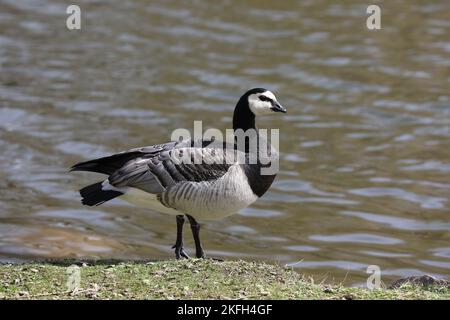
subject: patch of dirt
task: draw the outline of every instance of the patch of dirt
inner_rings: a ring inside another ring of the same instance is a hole
[[[424,275],[420,276],[413,276],[400,279],[393,282],[391,284],[388,289],[395,289],[400,287],[405,284],[408,284],[420,286],[424,287],[433,286],[450,287],[450,281],[443,279],[438,279],[432,276],[428,275]]]

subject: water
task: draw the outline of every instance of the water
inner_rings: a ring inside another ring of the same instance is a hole
[[[447,277],[450,270],[450,67],[450,9],[447,1],[399,1],[382,4],[382,31],[370,31],[365,28],[366,3],[352,0],[334,4],[323,1],[223,1],[186,3],[182,1],[79,1],[82,11],[82,31],[68,31],[65,27],[66,3],[48,0],[1,1],[0,8],[0,261],[21,261],[45,257],[82,257],[132,259],[172,259],[176,219],[130,206],[119,200],[91,209],[80,205],[77,189],[100,178],[91,174],[68,174],[67,168],[79,161],[135,147],[168,141],[173,128],[193,128],[193,120],[203,120],[209,127],[229,128],[235,101],[247,88],[263,86],[273,90],[289,112],[260,120],[259,127],[280,128],[281,172],[269,192],[257,203],[233,217],[203,226],[203,239],[208,255],[228,259],[264,260],[290,266],[319,280],[363,284],[368,265],[380,265],[384,282],[401,277],[425,273]],[[192,239],[186,227],[188,252],[193,252]]]

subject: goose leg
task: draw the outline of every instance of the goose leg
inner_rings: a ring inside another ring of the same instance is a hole
[[[205,258],[205,254],[200,241],[199,233],[200,229],[200,225],[192,216],[188,215],[187,215],[189,222],[191,226],[192,233],[194,238],[196,249],[196,257],[199,258]]]
[[[185,252],[183,248],[183,227],[185,220],[184,216],[182,215],[178,215],[176,216],[177,228],[177,236],[175,245],[172,248],[176,249],[175,250],[176,259],[186,258],[190,258],[189,257]]]

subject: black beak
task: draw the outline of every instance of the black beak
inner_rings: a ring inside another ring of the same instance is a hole
[[[280,112],[285,113],[288,111],[276,101],[274,101],[272,102],[272,106],[271,110],[273,110],[275,112]]]

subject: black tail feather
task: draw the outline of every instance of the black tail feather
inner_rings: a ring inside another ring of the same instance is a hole
[[[85,171],[96,172],[105,174],[110,175],[131,160],[143,154],[139,152],[124,152],[126,153],[121,153],[110,156],[78,163],[71,167],[69,171]]]
[[[82,198],[82,204],[90,206],[95,206],[100,205],[105,202],[124,194],[122,192],[111,190],[102,190],[102,181],[97,183],[93,184],[83,188],[79,191]]]

